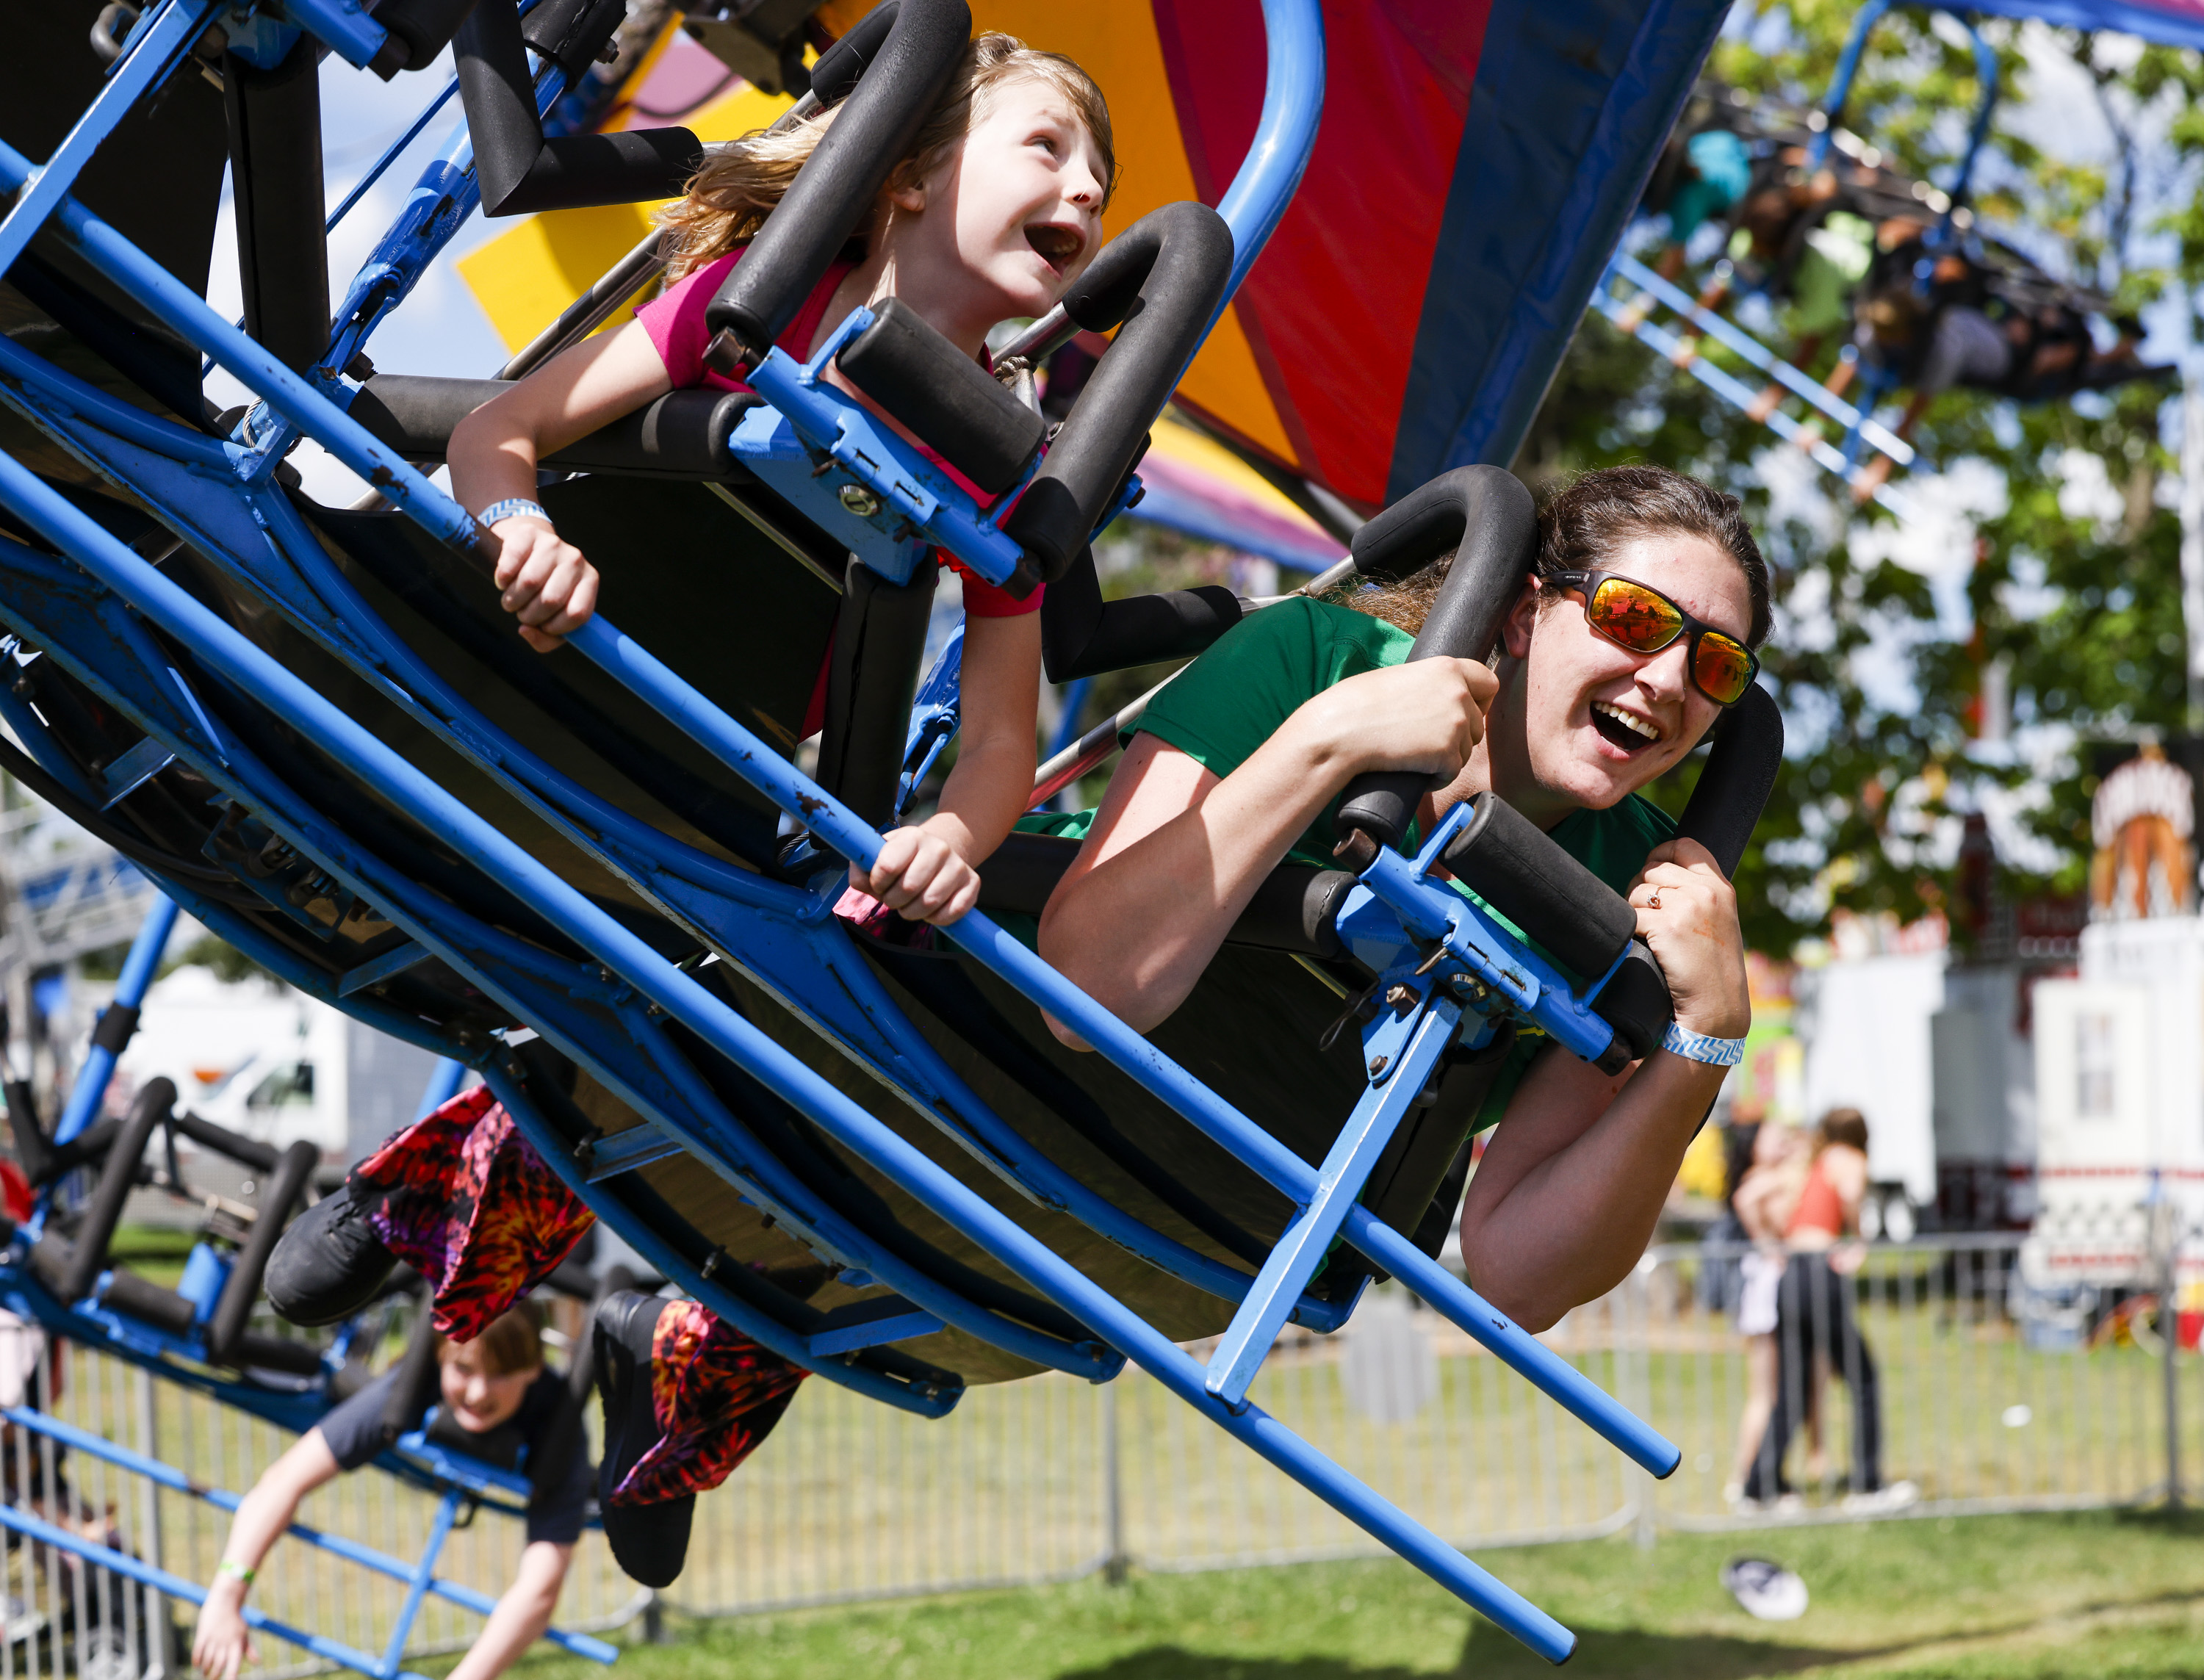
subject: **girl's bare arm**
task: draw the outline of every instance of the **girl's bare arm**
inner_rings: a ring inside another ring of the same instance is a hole
[[[1040,669],[1040,614],[1034,612],[1013,617],[967,618],[961,676],[962,716],[957,756],[933,817],[891,832],[870,872],[851,871],[851,883],[912,920],[948,924],[962,917],[977,900],[979,866],[1003,841],[1029,802],[1036,768],[1035,721]]]
[[[454,429],[447,452],[454,497],[476,514],[508,498],[536,500],[540,459],[672,389],[663,363],[640,322],[632,322],[572,348],[465,417]],[[491,551],[503,606],[518,619],[521,635],[539,651],[549,651],[590,617],[595,604],[598,575],[576,547],[560,539],[548,521],[517,514],[497,522],[484,548]]]

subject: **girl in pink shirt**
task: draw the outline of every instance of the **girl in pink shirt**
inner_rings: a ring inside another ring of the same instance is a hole
[[[1070,61],[992,33],[975,37],[957,74],[885,187],[854,258],[831,267],[778,343],[799,361],[854,308],[896,298],[983,364],[986,332],[1004,318],[1040,316],[1056,304],[1097,251],[1115,165],[1108,114],[1099,88]],[[746,388],[705,368],[706,308],[833,117],[832,109],[785,131],[755,133],[709,160],[661,221],[676,245],[666,291],[625,326],[578,345],[470,416],[453,433],[447,456],[455,497],[476,513],[507,500],[534,500],[540,458],[678,387]],[[1022,600],[967,572],[959,754],[933,816],[891,833],[869,873],[853,867],[850,884],[913,920],[953,923],[977,900],[978,867],[1026,808],[1033,784],[1040,665],[1039,589]],[[530,645],[548,652],[594,611],[598,576],[585,557],[532,511],[498,519],[497,581]],[[823,667],[804,731],[821,723],[825,684]]]

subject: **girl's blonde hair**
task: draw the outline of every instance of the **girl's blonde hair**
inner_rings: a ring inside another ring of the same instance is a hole
[[[834,117],[832,108],[783,130],[755,130],[710,157],[690,180],[684,198],[658,214],[657,222],[672,240],[667,276],[670,282],[708,264],[755,235],[786,192]],[[889,178],[892,188],[923,178],[984,115],[987,102],[1004,87],[1019,80],[1039,80],[1060,92],[1092,139],[1101,158],[1105,209],[1114,190],[1117,173],[1111,118],[1100,89],[1075,62],[1060,55],[1039,50],[1007,34],[990,31],[972,39],[949,86]]]

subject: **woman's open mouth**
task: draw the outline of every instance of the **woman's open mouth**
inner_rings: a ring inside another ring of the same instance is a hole
[[[1027,227],[1024,231],[1028,245],[1058,273],[1063,273],[1084,249],[1085,237],[1075,228],[1055,225],[1039,224]]]
[[[1632,752],[1656,743],[1662,739],[1659,727],[1650,720],[1636,717],[1603,701],[1592,701],[1590,710],[1592,725],[1603,739],[1624,752]]]

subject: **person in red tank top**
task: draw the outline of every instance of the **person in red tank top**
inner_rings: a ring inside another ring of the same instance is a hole
[[[1918,1488],[1909,1480],[1884,1484],[1882,1475],[1877,1364],[1857,1323],[1851,1280],[1865,1257],[1855,1238],[1869,1179],[1867,1123],[1857,1109],[1838,1109],[1824,1116],[1813,1162],[1796,1207],[1785,1224],[1784,1239],[1791,1257],[1778,1290],[1775,1338],[1778,1370],[1774,1407],[1745,1486],[1745,1497],[1757,1505],[1794,1505],[1798,1501],[1785,1481],[1783,1462],[1792,1433],[1810,1409],[1824,1366],[1852,1390],[1852,1476],[1843,1507],[1854,1515],[1875,1515],[1902,1509],[1918,1499]]]
[[[1095,83],[1069,61],[992,33],[974,39],[961,69],[889,178],[855,257],[830,268],[778,344],[801,360],[853,309],[897,298],[983,365],[986,333],[1002,320],[1040,316],[1054,306],[1097,251],[1115,167],[1108,112]],[[473,512],[496,511],[497,581],[526,641],[546,652],[588,620],[596,603],[597,572],[535,503],[540,459],[677,387],[745,388],[704,367],[708,305],[833,119],[831,109],[779,133],[756,132],[713,156],[660,220],[676,245],[667,290],[626,325],[572,348],[471,415],[455,429],[447,452],[454,496]],[[851,885],[915,921],[953,923],[976,902],[979,867],[1026,808],[1034,780],[1040,647],[1038,589],[1022,600],[967,573],[959,754],[933,817],[892,832],[870,872],[851,869]],[[805,732],[823,721],[825,672],[822,664]],[[826,376],[865,402],[831,367]]]

